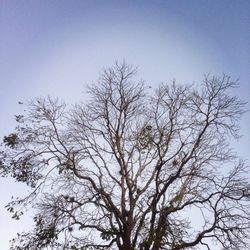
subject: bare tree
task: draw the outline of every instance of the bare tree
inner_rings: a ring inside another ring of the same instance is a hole
[[[143,83],[135,80],[136,70],[124,63],[103,71],[98,82],[88,88],[89,101],[69,108],[57,99],[47,98],[36,99],[29,103],[25,114],[16,116],[18,125],[15,132],[4,138],[1,155],[1,175],[14,177],[17,181],[24,182],[31,188],[29,196],[11,201],[6,207],[17,220],[23,212],[23,207],[30,205],[35,211],[33,231],[19,234],[13,241],[12,249],[44,249],[49,246],[55,249],[94,249],[147,250],[167,249],[172,250],[204,248],[210,250],[214,247],[210,244],[217,244],[223,249],[237,250],[249,248],[247,241],[250,231],[250,186],[248,181],[246,164],[230,149],[229,142],[232,138],[238,138],[239,119],[245,111],[245,103],[230,94],[230,90],[238,85],[227,76],[217,77],[205,76],[203,83],[197,87],[190,85],[182,86],[175,83],[161,85],[155,90],[147,88]]]

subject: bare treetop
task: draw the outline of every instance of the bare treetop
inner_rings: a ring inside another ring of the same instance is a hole
[[[87,89],[90,96],[89,102],[69,107],[58,99],[46,98],[35,99],[28,105],[26,114],[16,116],[18,125],[14,133],[4,137],[0,161],[2,176],[13,176],[18,181],[26,183],[31,189],[29,196],[11,201],[6,207],[17,220],[23,213],[22,207],[30,204],[35,210],[33,231],[19,234],[13,241],[12,249],[44,249],[49,246],[55,249],[91,249],[150,250],[165,249],[172,250],[205,248],[211,250],[214,243],[222,248],[235,250],[249,248],[247,240],[250,230],[250,186],[246,175],[247,167],[230,148],[229,141],[239,136],[239,120],[244,112],[245,103],[230,94],[230,90],[238,85],[228,76],[217,77],[205,76],[203,83],[197,88],[191,85],[161,84],[156,89],[148,91],[144,83],[135,81],[136,69],[124,63],[116,65],[103,71],[98,82]]]

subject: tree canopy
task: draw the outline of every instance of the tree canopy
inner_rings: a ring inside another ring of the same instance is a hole
[[[117,63],[112,67],[105,69],[96,83],[87,87],[88,98],[85,102],[70,106],[59,100],[50,97],[34,99],[26,105],[24,113],[16,116],[17,126],[14,132],[4,137],[0,157],[0,172],[2,176],[10,176],[30,186],[30,193],[25,197],[14,199],[6,206],[16,220],[23,214],[23,207],[32,207],[35,213],[33,230],[21,233],[13,240],[12,249],[38,250],[48,247],[52,249],[92,249],[151,250],[164,249],[169,250],[192,249],[213,249],[213,243],[224,249],[238,250],[249,248],[247,240],[250,235],[250,186],[247,175],[247,166],[230,147],[230,140],[239,138],[239,120],[245,111],[245,103],[232,94],[232,90],[238,84],[228,76],[217,77],[206,75],[200,85],[180,85],[174,81],[169,84],[161,84],[155,88],[149,88],[144,82],[136,80],[136,69],[124,63]]]

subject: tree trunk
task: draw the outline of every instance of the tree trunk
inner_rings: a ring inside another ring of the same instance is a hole
[[[131,245],[130,235],[127,233],[125,233],[125,234],[122,238],[123,243],[120,250],[133,250],[132,243]]]

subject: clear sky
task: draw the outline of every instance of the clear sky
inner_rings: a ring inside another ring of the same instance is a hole
[[[22,110],[17,101],[25,101],[33,97],[48,95],[61,97],[69,102],[75,102],[84,98],[84,85],[97,79],[99,73],[103,67],[111,66],[117,60],[124,60],[128,63],[138,67],[138,76],[154,87],[161,82],[168,82],[175,78],[177,82],[188,83],[200,83],[204,73],[219,75],[225,73],[240,79],[240,88],[234,92],[250,103],[250,1],[246,0],[160,0],[134,0],[120,1],[98,0],[0,0],[0,137],[12,131],[15,125],[13,117]],[[23,222],[12,221],[9,214],[5,212],[4,205],[9,201],[12,194],[23,192],[24,187],[8,179],[0,179],[0,235],[1,249],[8,250],[8,239],[14,236],[18,230],[29,227],[28,218]],[[242,121],[242,138],[235,146],[240,155],[249,159],[250,139],[249,127],[250,121],[250,114],[247,114]]]

